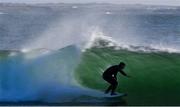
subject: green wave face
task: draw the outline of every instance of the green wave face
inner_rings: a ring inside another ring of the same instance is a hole
[[[180,86],[180,54],[170,53],[155,52],[151,53],[136,52],[132,52],[124,50],[116,50],[108,48],[92,48],[84,52],[83,56],[80,64],[76,71],[75,75],[77,80],[84,86],[104,91],[109,84],[104,81],[101,76],[103,71],[109,66],[112,65],[117,64],[121,61],[125,62],[127,66],[124,71],[132,77],[128,78],[121,76],[123,75],[118,75],[118,79],[119,83],[117,90],[119,92],[127,93],[129,95],[125,98],[129,106],[130,105],[180,105],[180,92],[179,94]]]

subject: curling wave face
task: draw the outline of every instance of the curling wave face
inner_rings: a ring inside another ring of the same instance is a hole
[[[180,105],[179,100],[180,96],[179,92],[180,86],[180,82],[179,78],[180,72],[179,73],[180,67],[180,53],[172,53],[161,51],[153,51],[149,52],[139,51],[131,51],[122,48],[116,49],[112,47],[106,47],[102,46],[100,47],[95,46],[87,50],[83,54],[83,56],[75,74],[77,79],[79,83],[87,87],[103,90],[109,85],[105,82],[104,83],[102,77],[102,72],[107,68],[112,65],[118,64],[121,60],[127,64],[125,71],[127,74],[133,76],[130,78],[126,78],[118,74],[119,85],[117,91],[129,93],[126,99],[129,105]],[[92,82],[93,79],[93,84]]]

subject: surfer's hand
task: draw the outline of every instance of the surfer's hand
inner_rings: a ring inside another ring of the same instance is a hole
[[[117,78],[113,77],[111,78],[117,80]]]

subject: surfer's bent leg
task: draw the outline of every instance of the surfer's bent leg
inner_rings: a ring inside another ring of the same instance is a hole
[[[111,90],[112,90],[111,93],[112,94],[114,94],[114,92],[118,84],[118,83],[115,78],[103,76],[103,79],[107,81],[107,82],[111,84],[105,92],[106,93],[107,93]]]
[[[117,80],[113,78],[112,81],[112,90],[111,95],[115,94],[114,91],[115,93],[115,89],[116,89],[118,84]]]
[[[111,78],[113,78],[108,76],[103,75],[103,79],[109,83],[110,83],[110,86],[105,90],[105,94],[109,93],[109,92],[112,88]]]
[[[112,89],[112,85],[111,85],[106,89],[105,94],[110,93],[108,92]]]

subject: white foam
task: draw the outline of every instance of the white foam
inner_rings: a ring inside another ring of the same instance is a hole
[[[21,49],[21,51],[22,53],[26,53],[30,51],[30,49],[25,48]]]
[[[78,6],[72,6],[73,10],[74,9],[78,8]]]
[[[8,13],[0,12],[0,15],[6,14]]]
[[[91,33],[90,39],[88,43],[85,46],[83,50],[84,52],[87,49],[94,47],[100,47],[98,48],[105,47],[98,43],[101,40],[107,43],[105,46],[106,47],[113,47],[115,50],[124,49],[131,51],[135,51],[148,52],[161,52],[176,53],[180,53],[180,51],[172,47],[164,47],[160,45],[157,45],[153,46],[155,45],[144,46],[132,45],[124,44],[122,41],[122,43],[115,40],[111,37],[107,36],[98,28],[94,29]]]
[[[117,42],[113,40],[112,37],[106,36],[105,36],[103,32],[100,31],[98,27],[94,29],[93,30],[90,35],[90,38],[88,42],[85,46],[84,49],[88,49],[94,46],[94,43],[95,41],[101,39],[99,40],[104,40],[111,41],[109,45],[111,46],[115,45],[113,44]]]
[[[112,14],[112,12],[108,11],[104,13],[108,15]]]

